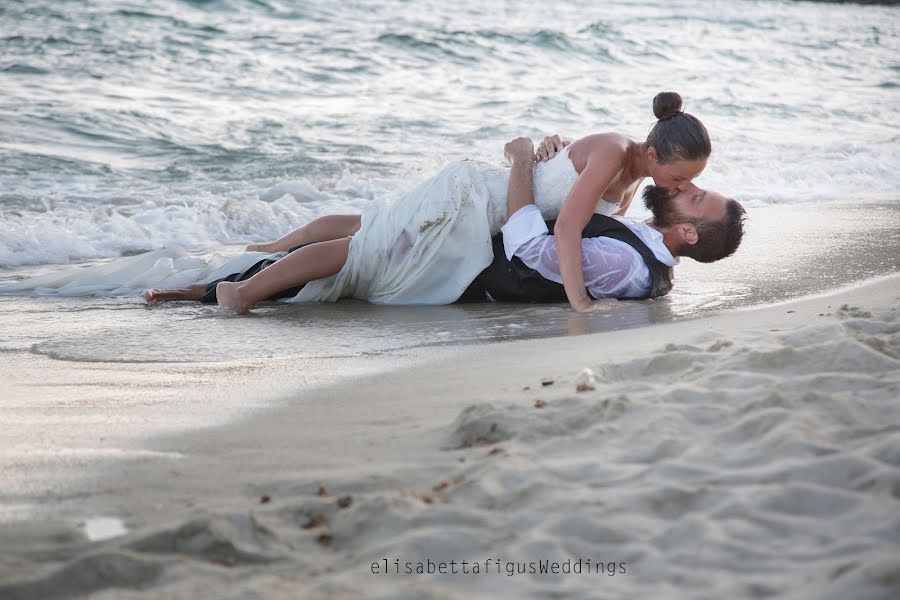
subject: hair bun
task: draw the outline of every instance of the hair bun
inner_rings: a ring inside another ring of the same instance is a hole
[[[677,93],[673,92],[660,92],[655,97],[653,101],[653,111],[658,120],[662,120],[670,118],[683,112],[683,104],[681,96]]]

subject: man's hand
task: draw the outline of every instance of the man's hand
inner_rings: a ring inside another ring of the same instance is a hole
[[[568,140],[562,140],[558,134],[553,134],[555,135],[545,137],[539,146],[535,158],[539,161],[547,161],[554,157],[560,150],[572,142]]]
[[[535,159],[535,154],[533,141],[529,138],[525,137],[519,137],[507,143],[504,147],[504,155],[511,164],[527,162],[533,163]]]

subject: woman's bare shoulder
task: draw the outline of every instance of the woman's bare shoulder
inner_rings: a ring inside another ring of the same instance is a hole
[[[569,155],[578,172],[582,170],[592,156],[596,156],[606,160],[614,159],[619,157],[624,158],[630,145],[635,142],[627,136],[613,132],[605,132],[586,136],[574,141],[569,148]]]
[[[598,149],[617,148],[626,149],[634,141],[624,134],[613,132],[604,132],[589,135],[574,141],[572,145],[577,145],[596,150]]]

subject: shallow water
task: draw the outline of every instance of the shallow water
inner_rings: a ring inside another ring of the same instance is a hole
[[[267,303],[243,317],[223,316],[215,306],[189,302],[147,307],[140,298],[77,298],[0,296],[0,352],[41,355],[60,360],[84,362],[197,362],[272,359],[332,359],[336,369],[347,369],[346,359],[390,355],[402,356],[414,348],[574,335],[615,330],[701,316],[716,311],[750,307],[823,292],[862,280],[900,271],[900,206],[893,203],[858,203],[851,205],[831,204],[812,210],[807,206],[775,206],[755,208],[746,242],[736,256],[710,266],[686,260],[676,268],[676,287],[669,296],[652,301],[624,302],[604,312],[577,314],[564,305],[471,304],[443,306],[378,306],[351,300],[330,304],[299,305]]]

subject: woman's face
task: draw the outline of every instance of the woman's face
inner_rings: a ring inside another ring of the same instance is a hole
[[[654,181],[655,185],[674,191],[685,191],[691,183],[693,179],[700,175],[706,166],[708,158],[693,160],[677,160],[664,164],[658,163],[655,150],[652,146],[647,152],[650,159],[650,174]]]

